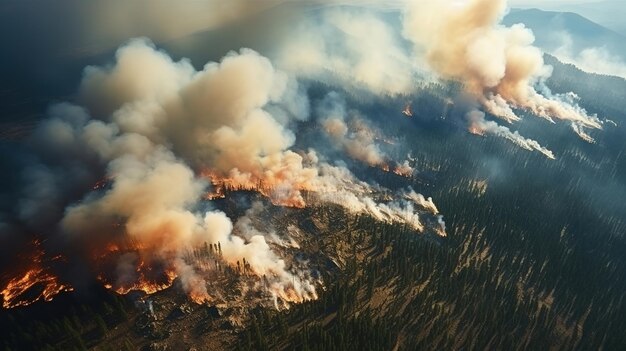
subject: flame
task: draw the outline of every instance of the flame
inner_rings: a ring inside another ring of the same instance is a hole
[[[206,285],[202,272],[207,273],[206,262],[185,258],[183,263],[192,266],[198,274],[198,281],[191,279],[181,271],[176,260],[180,258],[174,254],[157,250],[147,244],[129,239],[122,239],[98,246],[91,254],[94,271],[98,272],[97,278],[105,288],[122,295],[135,291],[140,291],[150,295],[170,288],[176,280],[182,284],[190,300],[199,305],[213,300],[206,290]],[[299,182],[288,182],[286,176],[279,172],[262,177],[230,172],[228,177],[211,170],[205,170],[200,174],[214,185],[213,191],[205,195],[209,199],[223,198],[231,191],[254,191],[270,199],[275,205],[301,208],[306,206],[303,196],[320,191],[325,191],[323,187],[305,177]],[[40,299],[48,301],[61,292],[74,290],[71,286],[59,282],[58,278],[47,270],[42,261],[44,254],[43,250],[38,250],[34,258],[30,260],[34,265],[9,281],[2,293],[4,299],[3,306],[9,308],[28,305]],[[314,291],[302,292],[300,284],[295,282],[292,286],[276,285],[268,288],[274,298],[286,303],[300,303],[318,298]],[[375,166],[402,176],[411,176],[406,168],[408,163],[400,164],[390,161]],[[125,274],[120,277],[119,270],[120,256],[134,254],[128,270],[124,269]],[[96,183],[95,189],[106,185],[106,181]],[[37,292],[37,296],[29,297],[33,292]],[[124,224],[115,222],[116,227]],[[231,266],[233,262],[223,262]],[[34,290],[41,285],[42,290]],[[63,258],[57,255],[54,260]],[[252,271],[256,276],[262,276]]]
[[[472,134],[480,136],[484,136],[485,135],[484,130],[477,126],[473,124],[469,127],[468,131]]]
[[[148,294],[153,294],[171,287],[177,275],[173,267],[156,264],[157,260],[149,260],[151,249],[140,243],[135,241],[120,243],[111,242],[107,244],[102,251],[96,252],[93,256],[97,270],[101,272],[97,277],[107,289],[112,290],[119,294],[124,295],[132,291],[142,291]],[[122,255],[136,254],[138,258],[134,263],[135,269],[131,279],[113,282],[109,274],[116,271],[117,263]]]
[[[205,292],[201,291],[194,291],[196,290],[189,292],[189,297],[194,303],[199,304],[203,304],[211,301],[211,299],[209,295]]]
[[[315,294],[311,296],[304,294],[299,294],[293,286],[290,286],[286,288],[280,288],[274,287],[270,288],[271,293],[276,297],[274,298],[280,298],[283,302],[290,303],[300,304],[309,301],[315,300],[319,297]]]
[[[73,291],[72,287],[59,281],[58,277],[49,271],[43,263],[44,252],[40,247],[41,241],[34,241],[35,251],[34,256],[29,259],[31,266],[23,273],[16,276],[9,280],[5,288],[0,292],[3,297],[3,307],[8,309],[22,306],[26,306],[40,300],[51,301],[58,293]],[[42,287],[41,291],[32,296],[26,296],[26,292],[33,292],[35,287]],[[63,259],[61,256],[57,256],[51,260]]]
[[[199,174],[204,178],[208,179],[213,186],[213,190],[205,195],[206,199],[210,200],[224,198],[228,192],[239,191],[254,191],[270,199],[273,204],[279,206],[298,208],[302,208],[306,207],[306,203],[302,195],[302,191],[315,191],[314,187],[307,181],[296,183],[289,183],[288,186],[283,186],[282,177],[276,177],[271,180],[267,178],[260,178],[252,176],[244,176],[236,175],[228,177],[223,176],[211,170],[204,170]]]
[[[29,305],[41,299],[47,301],[51,301],[58,293],[73,291],[71,286],[60,283],[57,277],[40,267],[36,267],[28,270],[22,277],[18,277],[11,279],[5,288],[1,293],[3,296],[3,307],[8,309],[16,307]],[[38,295],[24,299],[21,298],[23,294],[37,285],[43,285],[43,289]]]
[[[412,177],[414,170],[410,166],[400,165],[399,165],[394,168],[393,173],[399,176],[403,177],[408,178]]]
[[[113,290],[117,293],[123,295],[127,294],[132,291],[142,291],[149,295],[166,289],[172,286],[174,281],[177,277],[177,274],[171,269],[165,269],[162,275],[164,278],[162,282],[154,281],[147,277],[153,272],[149,272],[153,269],[142,261],[137,268],[138,277],[137,280],[129,284],[124,284],[119,286],[115,286],[109,283],[105,283],[105,287]],[[103,280],[102,275],[99,279]]]
[[[411,178],[414,172],[413,168],[408,165],[408,163],[391,165],[388,163],[383,163],[379,164],[373,164],[369,166],[378,168],[384,172],[393,173],[399,176],[407,178]],[[396,163],[393,160],[392,163]]]
[[[177,274],[172,270],[167,270],[163,272],[163,281],[159,282],[149,279],[145,272],[139,272],[140,268],[138,268],[139,276],[135,281],[126,284],[116,285],[109,282],[103,275],[99,275],[98,278],[106,289],[112,290],[121,295],[125,295],[133,291],[141,291],[149,295],[150,295],[169,288],[173,285],[174,281],[177,277]]]

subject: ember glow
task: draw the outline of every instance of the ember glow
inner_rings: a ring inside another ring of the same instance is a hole
[[[166,289],[172,286],[177,276],[176,272],[172,269],[167,269],[157,274],[162,278],[157,280],[150,277],[155,275],[154,268],[147,265],[142,261],[136,269],[137,276],[135,280],[126,284],[122,283],[118,285],[110,283],[101,275],[99,276],[99,280],[102,281],[105,288],[113,290],[117,293],[123,295],[133,291],[142,291],[147,294],[152,294]]]
[[[468,129],[468,132],[474,135],[483,136],[485,135],[484,131],[482,129],[475,125],[470,125]]]
[[[386,162],[379,164],[373,164],[369,166],[377,168],[384,172],[388,173],[392,173],[396,175],[401,177],[410,178],[413,176],[414,170],[408,163],[408,160],[401,164],[396,163],[392,161],[388,161],[390,162]]]
[[[57,277],[51,273],[36,265],[34,268],[30,268],[23,276],[11,279],[1,293],[3,296],[3,308],[11,308],[29,305],[39,300],[51,301],[58,293],[72,291],[74,290],[71,286],[60,283]],[[33,296],[24,296],[30,289],[40,289],[41,291]]]
[[[228,192],[241,191],[254,191],[270,199],[273,204],[278,206],[298,208],[305,208],[306,204],[302,194],[303,191],[316,191],[308,179],[303,183],[289,184],[282,181],[280,176],[275,178],[274,181],[266,179],[237,175],[230,177],[224,177],[213,171],[206,170],[201,172],[201,176],[209,180],[213,187],[212,191],[206,194],[205,198],[209,200],[221,198],[224,198]]]
[[[29,305],[39,300],[50,301],[59,293],[73,291],[73,288],[67,284],[60,282],[58,277],[47,268],[44,264],[44,251],[40,248],[41,243],[35,240],[35,254],[28,260],[31,264],[28,268],[17,274],[9,280],[7,284],[1,292],[3,299],[3,308],[11,308]],[[61,257],[55,257],[53,260],[61,259]]]
[[[404,177],[409,178],[413,176],[414,170],[409,164],[407,160],[404,163],[396,165],[393,171],[396,175]]]

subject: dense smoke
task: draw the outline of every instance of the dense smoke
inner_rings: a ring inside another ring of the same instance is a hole
[[[250,50],[228,54],[221,63],[208,63],[201,72],[195,72],[187,61],[174,62],[166,55],[155,50],[143,41],[134,41],[118,51],[116,66],[109,68],[88,68],[81,89],[83,99],[92,110],[97,111],[103,116],[110,116],[123,132],[138,133],[157,143],[169,143],[173,151],[197,170],[208,166],[221,175],[253,182],[263,180],[282,188],[297,189],[300,184],[303,188],[316,174],[316,170],[303,168],[300,155],[288,150],[296,138],[287,126],[291,121],[308,118],[308,100],[294,81],[289,79],[285,74],[275,70],[269,60]],[[300,198],[299,192],[288,194]]]
[[[28,143],[36,155],[23,171],[24,185],[13,214],[2,215],[0,228],[12,228],[16,221],[30,232],[56,235],[73,246],[86,249],[86,256],[103,257],[115,252],[115,276],[101,278],[113,288],[128,291],[147,275],[143,267],[153,265],[164,270],[166,284],[178,277],[179,285],[197,302],[214,300],[205,271],[222,265],[239,268],[263,282],[257,285],[271,294],[276,304],[317,298],[316,279],[281,250],[300,247],[292,238],[254,224],[254,218],[261,216],[258,202],[243,216],[231,219],[210,201],[240,190],[256,191],[278,206],[300,207],[335,204],[354,214],[370,216],[382,222],[404,225],[417,232],[431,231],[445,237],[445,224],[433,200],[408,189],[399,193],[360,180],[343,161],[327,159],[322,145],[306,145],[315,148],[302,152],[294,149],[299,125],[320,126],[335,152],[358,162],[408,177],[413,176],[412,163],[391,161],[385,139],[364,114],[349,107],[342,95],[358,101],[374,96],[399,104],[398,115],[409,96],[417,91],[428,75],[419,66],[422,57],[441,78],[460,81],[468,92],[491,113],[511,123],[519,119],[516,109],[527,110],[543,118],[565,120],[582,139],[593,142],[586,129],[602,128],[599,120],[578,106],[576,94],[552,95],[543,82],[550,74],[531,32],[522,25],[507,27],[498,24],[507,9],[505,0],[411,1],[403,17],[404,34],[416,47],[414,54],[386,16],[340,7],[308,17],[276,53],[276,64],[250,48],[226,54],[220,62],[210,62],[198,70],[186,59],[176,61],[145,38],[132,40],[117,50],[114,63],[86,68],[74,104],[62,103],[50,108],[47,119],[36,128]],[[467,115],[472,133],[498,135],[523,148],[554,159],[554,153],[541,145],[485,118],[484,112],[472,111]],[[244,6],[241,0],[226,4],[207,0],[176,11],[196,9],[199,16],[211,12],[207,27],[240,18],[271,4]],[[314,80],[339,91],[316,95],[319,100],[312,112],[306,85]],[[189,248],[210,247],[212,265],[197,265],[188,256]],[[187,29],[175,26],[164,37],[182,35],[199,28],[194,16]],[[164,5],[158,2],[146,15],[153,20],[160,18]],[[156,27],[168,32],[166,20]],[[409,103],[403,113],[413,116]],[[214,12],[197,10],[208,5]],[[313,114],[316,120],[304,124]]]
[[[404,35],[415,43],[418,51],[423,51],[430,66],[444,78],[458,80],[464,84],[467,90],[478,98],[489,112],[509,122],[520,120],[514,109],[525,109],[540,117],[550,120],[555,119],[570,121],[578,131],[584,128],[601,129],[601,124],[599,120],[565,97],[552,95],[541,82],[551,74],[551,68],[544,64],[542,52],[533,45],[534,39],[533,33],[522,24],[506,27],[499,24],[507,9],[507,0],[477,0],[461,1],[447,0],[441,1],[428,0],[409,2],[405,13]]]
[[[86,53],[97,53],[109,50],[131,37],[147,36],[158,42],[162,42],[186,36],[199,31],[204,31],[218,28],[250,18],[285,1],[279,0],[251,1],[247,0],[179,0],[175,2],[168,0],[59,0],[52,3],[34,0],[12,1],[3,6],[3,28],[27,37],[36,36],[47,42],[54,42],[58,47],[50,48],[54,56],[59,54],[68,55],[82,55]],[[28,23],[16,19],[29,18]],[[34,47],[42,43],[28,43]]]
[[[71,168],[60,167],[54,171],[42,166],[26,173],[36,178],[37,191],[28,188],[20,204],[22,218],[37,220],[41,214],[60,212],[69,200],[61,186],[59,195],[52,193],[59,184],[88,185],[103,176],[108,184],[105,188],[87,192],[80,201],[65,208],[61,224],[61,232],[75,240],[93,243],[114,242],[123,236],[133,242],[145,260],[163,260],[180,278],[182,286],[197,300],[210,300],[202,279],[181,257],[185,249],[205,243],[221,243],[224,260],[230,264],[246,258],[254,274],[272,278],[271,291],[279,296],[298,300],[315,297],[315,288],[292,277],[280,259],[273,253],[262,235],[254,235],[246,241],[232,234],[233,223],[223,213],[214,211],[204,213],[196,209],[208,184],[194,171],[207,165],[224,176],[235,174],[239,177],[264,179],[290,189],[293,182],[308,182],[317,175],[317,170],[303,168],[300,156],[288,150],[295,138],[284,125],[292,119],[303,119],[308,115],[306,97],[298,96],[298,86],[272,67],[268,60],[249,50],[229,54],[219,63],[210,63],[197,73],[187,61],[174,62],[145,40],[135,40],[118,50],[115,65],[106,68],[92,67],[86,69],[80,92],[88,110],[68,104],[58,105],[51,110],[51,116],[34,134],[33,141],[48,164],[58,167],[67,162]],[[275,118],[263,107],[280,115]],[[90,118],[90,112],[100,119]]]
[[[242,189],[258,191],[277,205],[299,207],[305,206],[303,191],[315,192],[314,201],[337,204],[353,213],[368,214],[381,221],[405,224],[420,232],[426,229],[420,218],[421,213],[437,214],[433,202],[413,195],[401,200],[379,200],[384,190],[360,181],[345,168],[320,161],[315,152],[297,153],[291,150],[295,140],[294,125],[309,118],[309,102],[305,90],[292,78],[275,68],[268,59],[251,50],[229,53],[218,63],[208,63],[198,72],[186,59],[176,62],[146,39],[134,39],[119,49],[112,65],[86,68],[78,96],[79,105],[64,103],[52,106],[47,119],[37,127],[29,142],[40,160],[24,170],[25,187],[17,207],[18,217],[31,228],[45,234],[56,228],[64,241],[85,251],[86,257],[97,257],[94,270],[111,265],[98,260],[115,257],[114,270],[98,277],[108,286],[121,292],[137,289],[152,292],[165,288],[177,277],[180,285],[195,302],[213,301],[216,297],[207,289],[206,264],[196,265],[187,253],[197,247],[220,247],[214,268],[222,263],[258,277],[264,283],[256,285],[271,294],[275,304],[316,299],[316,282],[304,267],[287,263],[274,246],[299,247],[291,238],[282,239],[266,227],[259,231],[250,220],[257,215],[259,204],[234,223],[226,214],[211,207],[205,196],[213,184],[236,190]],[[355,139],[340,133],[333,137],[355,158],[368,161],[355,151],[364,147],[375,148],[372,137],[362,135]],[[164,271],[161,283],[150,284],[152,266]],[[343,114],[334,116],[345,125]]]
[[[334,9],[322,12],[320,16],[308,19],[299,25],[291,39],[281,48],[278,63],[288,71],[302,77],[318,80],[341,88],[356,94],[366,92],[384,96],[408,95],[416,91],[418,79],[422,72],[402,44],[399,36],[392,26],[374,13],[362,10]]]

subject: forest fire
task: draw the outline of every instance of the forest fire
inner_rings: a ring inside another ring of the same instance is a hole
[[[394,168],[393,173],[399,176],[403,177],[408,178],[412,177],[414,170],[406,161],[405,163],[398,165]]]
[[[177,250],[161,250],[158,246],[154,246],[134,240],[126,240],[122,242],[110,243],[102,250],[93,255],[95,265],[94,269],[98,272],[97,279],[102,283],[104,287],[121,295],[125,295],[133,291],[142,292],[149,295],[165,290],[171,287],[178,281],[192,301],[200,304],[210,300],[210,297],[206,291],[205,281],[194,273],[190,275],[191,271],[195,272],[197,267],[195,258],[188,257],[182,258]],[[200,250],[196,248],[190,251]]]
[[[104,178],[99,180],[92,186],[92,190],[98,190],[103,189],[110,183],[111,179],[112,178],[106,177]]]
[[[22,306],[26,306],[40,300],[51,301],[58,293],[73,291],[73,288],[67,284],[60,282],[58,277],[50,271],[43,263],[44,252],[40,247],[40,241],[34,241],[35,251],[34,255],[27,260],[32,263],[29,268],[10,279],[4,289],[0,292],[3,297],[3,307],[8,309]],[[53,260],[63,258],[60,256],[56,256]]]
[[[156,280],[149,277],[149,276],[154,275],[152,267],[148,266],[142,261],[136,270],[137,274],[137,277],[134,281],[126,283],[122,283],[117,286],[107,282],[107,280],[101,275],[98,277],[107,289],[113,290],[117,293],[123,295],[127,294],[132,291],[142,291],[147,294],[153,294],[171,287],[174,281],[177,277],[177,274],[172,270],[165,270],[159,274],[160,279]]]
[[[295,184],[292,182],[281,182],[279,177],[275,177],[274,181],[263,178],[259,178],[248,176],[242,176],[224,177],[210,170],[201,171],[201,176],[209,180],[213,186],[213,190],[204,196],[209,200],[224,198],[227,192],[238,191],[254,191],[270,199],[273,204],[279,206],[298,208],[305,208],[306,204],[301,192],[304,191],[315,191],[314,187],[307,181],[299,182]]]
[[[72,291],[74,290],[71,286],[60,283],[57,277],[40,267],[35,267],[30,269],[22,276],[11,279],[5,288],[1,293],[3,296],[3,307],[8,309],[16,307],[29,305],[41,299],[47,301],[51,301],[58,293]],[[29,291],[38,287],[41,286],[41,291],[31,296],[27,296]]]
[[[485,134],[483,130],[479,127],[472,124],[468,129],[469,133],[474,134],[472,135],[484,136]]]
[[[149,248],[135,241],[124,243],[110,243],[101,251],[93,255],[95,265],[95,270],[99,272],[97,279],[103,284],[106,289],[112,290],[119,294],[124,295],[132,291],[142,291],[149,295],[169,288],[177,277],[175,269],[168,264],[154,256]]]
[[[272,289],[273,293],[282,300],[289,303],[294,303],[298,304],[306,301],[317,300],[317,295],[311,296],[303,296],[297,293],[296,290],[292,287],[288,289]]]
[[[392,162],[375,165],[371,166],[378,168],[384,172],[388,173],[392,173],[399,176],[407,178],[412,178],[414,170],[406,161],[401,164],[396,164],[392,160]]]

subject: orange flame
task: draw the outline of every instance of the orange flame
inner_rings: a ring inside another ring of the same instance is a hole
[[[40,247],[40,241],[34,241],[35,249],[35,254],[29,261],[33,264],[25,272],[9,280],[6,286],[0,293],[3,297],[3,307],[7,309],[22,306],[26,306],[40,300],[51,301],[58,293],[73,291],[72,287],[66,284],[59,282],[58,278],[45,267],[43,263],[44,252]],[[53,260],[62,258],[57,255]],[[37,287],[42,290],[36,292]],[[36,293],[27,296],[27,293]]]
[[[405,165],[399,164],[392,166],[391,165],[386,163],[381,163],[383,164],[372,165],[370,166],[378,168],[384,172],[390,173],[390,172],[402,177],[409,178],[413,175],[413,169],[410,167]]]
[[[294,184],[290,183],[289,186],[281,186],[279,177],[275,182],[264,178],[258,178],[253,176],[227,177],[221,175],[211,170],[204,170],[199,174],[203,177],[209,180],[214,187],[213,191],[205,195],[206,199],[210,200],[224,198],[228,192],[239,191],[254,191],[268,198],[274,205],[287,207],[302,208],[306,207],[305,201],[302,195],[302,191],[314,191],[313,186],[307,182],[298,183]]]
[[[1,293],[3,296],[3,307],[8,309],[16,307],[29,305],[41,299],[47,301],[51,301],[58,293],[73,291],[71,286],[62,284],[58,281],[57,277],[40,267],[35,267],[27,271],[22,277],[18,277],[11,279],[5,288]],[[37,285],[43,285],[42,291],[35,296],[26,298],[22,298],[25,293]]]
[[[194,303],[199,304],[203,304],[210,301],[210,298],[206,293],[193,291],[189,293],[189,297]]]
[[[399,176],[405,177],[406,178],[410,178],[413,174],[413,169],[409,167],[405,167],[401,165],[398,166],[393,169],[393,173]]]
[[[480,136],[484,136],[484,130],[479,127],[473,124],[469,127],[468,131],[472,134]]]
[[[143,251],[147,252],[147,248],[139,243],[134,241],[123,243],[110,243],[100,252],[93,255],[97,268],[101,273],[97,278],[103,283],[104,287],[117,293],[122,295],[127,294],[132,291],[142,291],[149,295],[169,288],[177,277],[175,270],[170,267],[161,267],[157,268],[144,259],[139,259],[136,265],[134,278],[130,281],[124,282],[111,283],[112,279],[105,272],[112,272],[115,263],[120,256],[129,253],[137,253],[138,257],[142,257]]]
[[[137,269],[138,277],[134,282],[125,285],[115,286],[112,284],[104,282],[104,286],[108,289],[114,290],[117,293],[123,295],[127,294],[132,291],[142,291],[147,294],[153,294],[171,287],[177,275],[173,270],[167,269],[163,272],[164,281],[160,282],[153,281],[147,277],[147,272],[151,269],[142,262]],[[102,281],[106,280],[101,276],[98,278]]]

